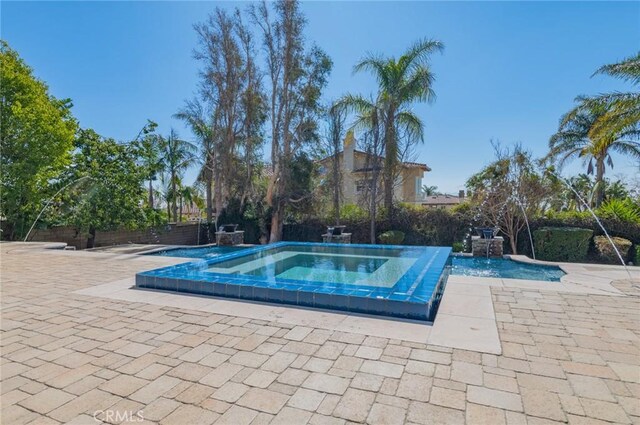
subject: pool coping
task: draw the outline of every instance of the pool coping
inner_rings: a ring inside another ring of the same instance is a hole
[[[274,244],[258,246],[237,252],[229,253],[208,259],[188,261],[184,263],[142,272],[136,274],[136,287],[183,293],[274,303],[375,315],[427,321],[432,321],[436,314],[438,303],[442,295],[450,269],[451,247],[410,247],[397,245],[339,244],[292,242],[279,242]],[[425,250],[395,284],[389,288],[378,288],[359,285],[330,285],[320,282],[313,282],[279,278],[272,280],[248,276],[209,272],[205,275],[181,276],[180,272],[185,270],[200,271],[213,265],[230,260],[247,256],[264,251],[273,250],[288,246],[313,247],[377,249]],[[351,287],[349,293],[336,286]],[[398,284],[403,293],[397,293]],[[410,281],[411,286],[405,288]]]

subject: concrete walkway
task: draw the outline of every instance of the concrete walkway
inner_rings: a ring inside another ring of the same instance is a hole
[[[1,275],[1,423],[154,423],[171,424],[226,423],[233,424],[452,423],[491,424],[606,423],[640,423],[640,291],[637,283],[625,282],[619,267],[577,265],[561,284],[451,277],[434,326],[383,319],[129,289],[134,273],[185,260],[112,253],[43,250],[39,244],[1,243],[0,247]]]

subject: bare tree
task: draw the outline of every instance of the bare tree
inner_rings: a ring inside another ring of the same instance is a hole
[[[331,170],[328,181],[332,196],[334,214],[335,214],[336,225],[340,225],[340,212],[342,193],[342,174],[340,168],[340,155],[345,134],[346,122],[347,114],[345,108],[330,108],[327,112],[327,124],[326,135],[324,142],[326,153],[331,159]]]
[[[211,184],[213,184],[216,221],[224,209],[232,191],[231,185],[242,174],[240,187],[251,187],[253,170],[259,161],[258,151],[261,144],[260,132],[264,121],[264,96],[261,84],[261,75],[254,61],[255,49],[250,30],[243,22],[237,9],[231,14],[218,7],[206,22],[195,25],[199,40],[199,47],[193,54],[203,65],[200,74],[199,98],[190,102],[177,115],[188,122],[200,140],[202,147],[202,170],[200,175],[207,185],[207,218],[211,220]]]
[[[376,233],[377,207],[382,200],[379,189],[381,181],[381,172],[383,169],[383,152],[384,146],[382,142],[382,135],[383,135],[380,117],[378,114],[380,110],[374,110],[371,119],[371,127],[364,135],[362,146],[366,153],[365,174],[366,183],[364,186],[363,198],[368,208],[369,213],[370,231],[370,244],[376,244]]]
[[[332,64],[327,55],[316,46],[305,52],[303,31],[306,21],[300,10],[299,2],[294,0],[279,0],[273,4],[272,11],[265,1],[256,7],[251,7],[250,12],[254,20],[261,30],[267,65],[267,75],[270,85],[268,116],[271,127],[271,155],[272,175],[267,193],[267,201],[272,211],[272,218],[269,242],[275,242],[281,240],[286,207],[288,203],[297,201],[291,198],[290,169],[295,152],[311,141],[317,140],[317,117],[320,111],[319,99],[321,90],[326,84],[326,80]]]
[[[530,153],[526,151],[519,145],[504,149],[497,143],[493,143],[496,155],[496,160],[468,180],[467,187],[473,191],[473,199],[479,209],[480,214],[488,224],[499,229],[508,238],[512,252],[517,255],[519,233],[526,227],[528,217],[534,216],[540,212],[547,193],[542,176],[538,174]]]

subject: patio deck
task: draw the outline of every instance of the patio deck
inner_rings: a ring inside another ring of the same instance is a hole
[[[172,424],[224,423],[231,424],[341,424],[350,422],[380,424],[456,424],[640,423],[640,288],[626,280],[620,266],[569,265],[563,284],[451,276],[439,314],[434,325],[217,299],[168,294],[130,289],[135,272],[185,261],[174,258],[111,253],[44,250],[41,244],[1,243],[1,423],[151,423]],[[637,267],[633,279],[640,279]]]

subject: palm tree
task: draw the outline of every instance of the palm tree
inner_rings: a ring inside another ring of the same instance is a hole
[[[587,164],[587,175],[595,175],[594,194],[594,204],[597,208],[604,200],[604,177],[607,165],[612,168],[613,164],[611,153],[616,152],[633,157],[640,158],[640,143],[634,140],[640,133],[636,125],[616,131],[611,131],[594,136],[593,127],[610,112],[602,105],[594,105],[590,106],[582,104],[561,118],[558,132],[552,136],[549,143],[550,151],[546,158],[551,159],[556,159],[560,168],[569,160],[581,157]]]
[[[437,195],[439,194],[437,186],[433,186],[423,185],[422,187],[422,191],[425,195],[426,196],[432,196]]]
[[[147,173],[148,187],[148,200],[149,208],[154,208],[154,192],[153,181],[157,180],[157,175],[163,171],[164,164],[161,155],[161,143],[158,134],[147,134],[139,143],[140,152],[139,155],[141,164]]]
[[[178,190],[181,175],[185,170],[195,162],[195,154],[197,150],[196,146],[190,142],[180,139],[175,131],[172,128],[167,138],[160,136],[163,163],[169,175],[169,185],[168,198],[171,202],[171,210],[174,221],[178,222],[178,208],[177,204]]]
[[[200,102],[197,99],[192,101],[187,101],[184,107],[173,116],[186,122],[197,139],[200,147],[200,160],[202,167],[199,173],[197,180],[203,182],[205,187],[206,213],[207,224],[212,222],[213,200],[212,188],[213,184],[213,173],[215,156],[213,130],[213,125],[206,120],[205,115],[208,115]]]
[[[194,204],[200,208],[202,207],[202,199],[199,191],[195,184],[191,186],[180,186],[178,194],[180,198],[180,203],[179,210],[180,221],[182,221],[183,210],[183,206],[188,205],[193,211]]]
[[[398,146],[400,135],[403,134],[412,141],[423,141],[424,123],[410,109],[411,104],[415,102],[432,102],[435,98],[435,94],[432,88],[434,76],[429,65],[429,60],[432,53],[442,51],[444,47],[440,41],[423,39],[418,41],[406,52],[397,59],[393,57],[387,58],[370,54],[355,65],[354,72],[369,71],[376,77],[379,86],[377,98],[384,111],[384,121],[382,125],[384,129],[383,145],[385,153],[384,174],[384,202],[387,210],[391,215],[393,204],[393,188],[397,169],[399,150]]]
[[[590,136],[595,139],[602,137],[605,133],[616,132],[621,132],[626,128],[636,126],[640,120],[640,92],[619,92],[607,93],[595,96],[582,96],[577,99],[582,105],[588,108],[601,107],[607,111],[596,122],[591,129]],[[635,87],[640,87],[640,51],[637,54],[625,59],[620,62],[603,66],[592,75],[608,75],[630,83]]]

